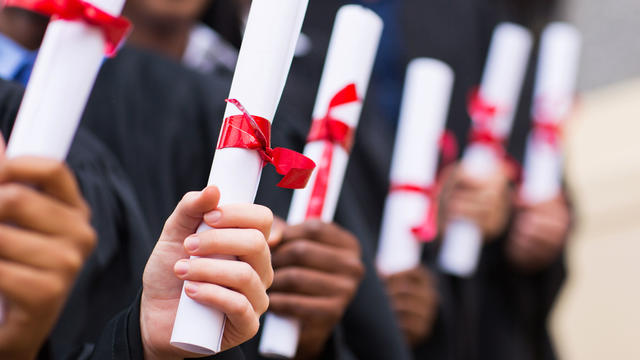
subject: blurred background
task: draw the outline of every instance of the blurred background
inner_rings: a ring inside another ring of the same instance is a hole
[[[579,108],[567,132],[568,180],[573,191],[578,218],[576,230],[570,244],[568,259],[570,269],[569,278],[557,303],[551,322],[551,326],[561,358],[571,360],[612,359],[640,359],[640,260],[640,221],[640,142],[637,135],[640,131],[640,42],[638,38],[638,20],[640,16],[640,0],[569,0],[565,9],[568,19],[582,30],[585,42],[580,81],[581,96]]]

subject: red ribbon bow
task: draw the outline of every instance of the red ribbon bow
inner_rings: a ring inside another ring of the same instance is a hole
[[[332,116],[332,111],[337,107],[359,101],[356,85],[351,83],[334,95],[329,104],[326,115],[319,119],[313,121],[310,132],[307,139],[308,142],[317,141],[325,141],[325,147],[319,165],[313,189],[307,210],[306,218],[320,218],[323,211],[333,156],[334,144],[340,145],[349,153],[353,144],[354,130],[342,121]]]
[[[437,214],[438,216],[438,203],[437,199],[438,189],[437,185],[425,186],[421,186],[413,184],[392,184],[390,192],[406,192],[415,193],[426,197],[430,201],[429,208],[426,214],[424,221],[416,226],[412,227],[411,231],[417,239],[423,242],[431,242],[436,238],[438,231]]]
[[[305,187],[315,167],[315,163],[310,159],[300,153],[284,148],[271,149],[271,124],[267,119],[257,116],[250,115],[244,107],[236,99],[227,99],[226,101],[234,105],[241,111],[243,115],[234,115],[225,119],[218,144],[217,149],[232,148],[240,148],[258,151],[265,165],[268,163],[274,165],[276,171],[285,177],[278,183],[279,187],[291,189],[300,189]]]
[[[52,17],[52,20],[60,19],[70,21],[83,21],[89,24],[100,28],[105,38],[105,54],[110,57],[115,55],[119,46],[128,34],[131,28],[131,24],[125,17],[116,17],[102,10],[91,4],[81,0],[4,0],[4,6],[17,7]]]
[[[470,142],[475,143],[480,143],[492,148],[500,158],[504,153],[503,143],[504,139],[496,135],[492,129],[495,118],[501,111],[498,106],[491,103],[481,96],[480,88],[474,88],[470,94],[468,104],[468,111],[473,123],[470,135]]]

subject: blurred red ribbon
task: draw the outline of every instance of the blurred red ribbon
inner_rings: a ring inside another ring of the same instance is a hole
[[[52,20],[83,21],[88,24],[99,28],[102,32],[105,38],[105,54],[110,57],[115,55],[119,46],[129,33],[131,29],[131,23],[125,17],[116,17],[102,10],[91,4],[81,0],[4,0],[4,6],[20,8],[52,17]]]
[[[536,99],[534,107],[533,126],[533,135],[536,140],[547,143],[552,146],[556,147],[559,146],[562,133],[561,121],[554,114],[554,109],[551,107],[560,107],[567,106],[562,100],[567,99],[563,97],[558,101],[550,101],[543,97]]]
[[[504,139],[496,135],[492,129],[495,118],[501,111],[497,105],[491,103],[482,96],[478,87],[471,91],[468,102],[468,111],[473,123],[470,135],[470,142],[482,144],[491,148],[495,151],[498,157],[502,157],[504,153],[503,143]]]
[[[431,242],[436,238],[438,231],[437,214],[438,216],[438,202],[437,198],[438,192],[438,186],[434,185],[427,186],[423,186],[412,184],[405,184],[395,183],[391,185],[390,193],[399,192],[407,192],[421,195],[425,197],[429,200],[429,204],[427,212],[423,222],[411,228],[411,231],[418,240],[424,242]]]
[[[308,142],[319,141],[325,142],[323,153],[319,165],[313,188],[307,209],[306,218],[321,218],[324,207],[333,157],[334,145],[340,145],[349,153],[353,144],[354,130],[342,121],[333,117],[332,112],[336,107],[360,101],[355,84],[351,83],[346,86],[333,96],[330,102],[325,116],[312,122],[311,129],[307,139]]]
[[[232,148],[240,148],[258,151],[265,165],[268,163],[273,165],[278,173],[285,176],[277,186],[290,189],[300,189],[306,186],[315,166],[313,161],[300,153],[284,148],[271,149],[271,124],[267,119],[257,116],[250,115],[244,107],[236,99],[227,99],[226,101],[234,105],[241,111],[243,115],[234,115],[225,119],[218,144],[217,149]]]

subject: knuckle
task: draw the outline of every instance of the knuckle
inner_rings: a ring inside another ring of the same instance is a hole
[[[15,211],[22,207],[24,203],[24,198],[26,194],[25,190],[22,186],[15,184],[8,184],[4,186],[0,192],[0,207],[2,212],[11,211]]]
[[[83,256],[79,252],[75,251],[64,251],[61,256],[61,263],[64,271],[71,275],[77,273],[83,265]]]
[[[239,265],[238,278],[239,282],[243,284],[252,283],[255,279],[256,274],[252,267],[248,264],[244,262],[240,262]]]
[[[271,287],[274,281],[274,278],[275,276],[273,268],[271,266],[267,269],[267,273],[265,274],[264,281],[265,288],[267,289]]]
[[[240,301],[235,301],[228,311],[230,311],[230,315],[235,316],[243,316],[251,312],[253,312],[253,309],[251,305],[246,297],[242,296]]]
[[[256,229],[248,229],[249,232],[250,230],[250,237],[251,241],[250,246],[250,251],[253,253],[259,253],[264,250],[267,245],[267,243],[266,239],[264,235],[260,230]]]
[[[314,219],[312,220],[308,220],[306,223],[307,232],[311,238],[317,238],[321,235],[323,228],[324,224],[319,220],[318,219]]]
[[[296,241],[291,244],[290,249],[290,256],[292,256],[293,260],[297,262],[304,262],[308,253],[311,251],[310,246],[307,242],[303,241]]]
[[[261,225],[268,228],[271,227],[272,224],[274,220],[274,216],[273,213],[268,207],[260,205],[256,205],[259,210],[262,214],[261,218],[263,219],[263,223]]]

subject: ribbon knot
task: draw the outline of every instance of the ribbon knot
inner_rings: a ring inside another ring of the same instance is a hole
[[[421,223],[416,225],[411,228],[411,231],[417,240],[424,242],[431,242],[436,238],[438,231],[438,225],[437,221],[438,213],[438,203],[437,199],[438,189],[437,185],[422,186],[414,184],[404,183],[396,183],[391,185],[390,193],[399,192],[407,192],[417,194],[426,197],[429,201],[429,207],[425,217]]]
[[[225,119],[218,144],[217,149],[232,148],[240,148],[258,151],[264,165],[272,164],[278,173],[285,176],[278,184],[279,187],[291,189],[300,189],[305,187],[315,167],[315,163],[310,159],[299,153],[285,148],[271,148],[271,124],[267,119],[257,116],[252,116],[239,101],[232,99],[225,100],[234,105],[241,111],[243,115],[234,115]]]
[[[475,143],[480,143],[493,149],[499,157],[504,156],[504,149],[503,147],[504,139],[494,133],[493,128],[496,116],[502,111],[497,105],[493,104],[483,97],[478,87],[471,91],[468,102],[468,111],[472,121],[472,127],[470,135],[470,142]]]
[[[20,8],[52,17],[52,20],[83,21],[88,24],[99,28],[103,33],[105,40],[105,54],[110,57],[115,55],[120,45],[129,33],[131,29],[131,24],[125,17],[117,17],[110,14],[85,1],[79,0],[4,0],[4,6]]]
[[[342,121],[333,117],[332,113],[335,108],[344,105],[359,102],[360,100],[357,93],[356,85],[352,83],[346,86],[336,93],[331,99],[325,116],[319,119],[313,121],[307,140],[308,142],[319,141],[324,141],[325,145],[318,169],[306,214],[306,218],[321,218],[324,207],[325,199],[328,188],[329,177],[333,158],[334,145],[339,145],[349,153],[353,145],[354,131],[351,127]]]
[[[562,134],[561,120],[555,115],[558,111],[563,112],[570,108],[570,105],[562,98],[558,101],[549,101],[543,98],[540,98],[535,100],[533,122],[533,132],[535,140],[547,143],[552,146],[556,147],[559,145]]]

